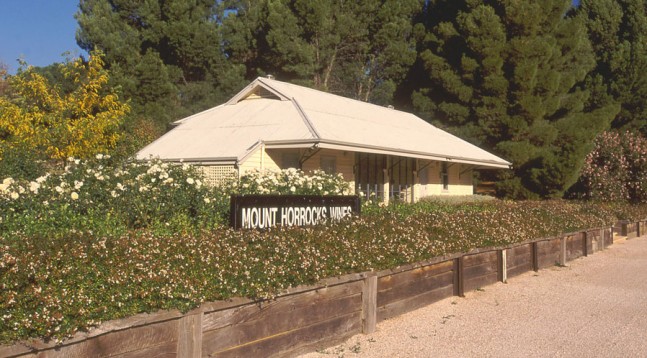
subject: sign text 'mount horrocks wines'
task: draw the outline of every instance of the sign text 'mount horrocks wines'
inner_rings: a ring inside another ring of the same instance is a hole
[[[238,196],[231,196],[230,207],[230,225],[235,228],[254,229],[263,229],[278,226],[303,226],[314,225],[330,220],[336,221],[352,214],[360,214],[360,202],[358,196],[326,196],[304,195],[250,195]]]

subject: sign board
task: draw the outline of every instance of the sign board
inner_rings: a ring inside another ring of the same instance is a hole
[[[358,196],[326,196],[304,195],[246,195],[242,196],[232,196],[230,202],[230,224],[233,228],[258,229],[264,229],[279,226],[306,226],[319,224],[328,220],[337,221],[347,216],[360,213],[360,202]]]

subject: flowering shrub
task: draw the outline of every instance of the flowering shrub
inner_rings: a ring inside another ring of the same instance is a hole
[[[69,159],[62,173],[44,175],[32,181],[5,178],[0,185],[0,233],[25,235],[39,237],[49,237],[53,235],[66,235],[71,231],[90,231],[98,235],[119,235],[131,229],[150,229],[171,232],[211,228],[221,223],[226,213],[228,202],[219,189],[205,186],[192,168],[187,165],[174,165],[157,161],[142,163],[137,162],[125,164],[113,163],[110,157],[99,154],[92,160]]]
[[[239,181],[238,180],[230,182],[227,189],[230,192],[243,195],[248,194],[319,195],[347,195],[351,193],[351,189],[349,183],[344,180],[341,174],[328,174],[320,170],[316,170],[306,175],[303,171],[292,168],[277,171],[273,170],[251,170],[242,175]]]
[[[581,182],[584,187],[583,191],[584,197],[592,199],[610,201],[625,200],[635,202],[647,202],[647,140],[638,134],[630,132],[619,133],[615,132],[605,132],[596,139],[594,150],[587,157],[581,175]]]
[[[399,204],[368,212],[361,217],[326,226],[277,228],[265,231],[247,230],[237,231],[220,226],[208,231],[197,231],[184,234],[148,230],[124,231],[122,235],[102,236],[92,232],[69,231],[46,239],[22,232],[13,236],[0,236],[0,342],[9,342],[30,337],[46,337],[60,339],[104,321],[143,312],[175,308],[186,311],[206,301],[220,300],[235,296],[272,297],[290,287],[352,272],[384,269],[478,247],[507,244],[587,228],[611,225],[618,219],[647,218],[647,205],[602,204],[560,201],[534,202],[514,202],[493,200],[458,204],[428,201],[412,205]],[[189,183],[188,177],[168,172],[182,167],[164,167],[158,163],[138,168],[130,177],[159,181],[161,173],[169,173],[176,183],[182,178],[182,186],[197,187],[196,182]],[[73,212],[87,195],[88,188],[96,184],[87,181],[80,185],[71,178],[59,194]],[[23,186],[22,195],[15,183],[7,183],[6,191],[19,194],[18,200],[36,190],[40,193],[53,184],[60,187],[62,183],[49,176],[34,188]],[[119,183],[132,190],[123,192],[139,193],[140,187],[120,176]],[[107,196],[113,199],[112,190],[122,190],[102,171],[98,171],[110,184]],[[148,187],[147,195],[160,195],[156,188]],[[71,199],[72,193],[78,193],[78,199]]]

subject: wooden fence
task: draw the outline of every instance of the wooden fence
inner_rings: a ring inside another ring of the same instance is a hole
[[[60,345],[34,340],[0,348],[0,357],[101,357],[221,357],[292,356],[337,344],[358,333],[372,333],[377,322],[424,306],[450,296],[463,296],[465,292],[489,285],[523,273],[556,265],[563,265],[568,261],[602,250],[613,243],[613,228],[599,228],[495,248],[479,249],[380,272],[367,272],[326,280],[316,286],[297,287],[274,300],[255,302],[245,299],[208,303],[185,314],[175,311],[167,311],[154,314],[142,314],[105,323],[88,333],[80,334]],[[619,224],[618,228],[624,236],[632,237],[643,235],[646,221]]]

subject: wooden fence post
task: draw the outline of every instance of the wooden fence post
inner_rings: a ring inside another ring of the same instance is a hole
[[[641,235],[641,223],[642,222],[638,221],[636,223],[636,237],[640,237]]]
[[[178,327],[178,348],[177,352],[179,357],[198,358],[202,356],[202,319],[203,313],[185,315],[180,320]]]
[[[583,250],[583,256],[586,257],[588,256],[588,247],[589,237],[588,232],[584,231],[580,234],[582,234]]]
[[[505,249],[500,249],[502,250],[497,250],[498,272],[498,281],[503,282],[507,282],[507,250]]]
[[[538,248],[538,241],[537,243],[536,241],[531,243],[531,247],[532,265],[533,271],[538,272],[539,270]]]
[[[375,272],[371,272],[365,277],[363,281],[362,304],[362,332],[365,334],[375,333],[377,317],[377,275]]]
[[[605,239],[606,231],[603,227],[603,229],[600,229],[600,237],[601,239],[599,245],[599,250],[601,251],[605,249]],[[612,232],[613,234],[613,231]]]
[[[566,266],[567,256],[567,249],[566,251],[567,246],[567,242],[568,236],[564,236],[566,237],[561,237],[560,242],[559,263],[560,266]]]
[[[453,268],[454,274],[453,286],[454,286],[454,296],[464,297],[464,284],[463,261],[463,255],[461,257],[454,259],[454,264]]]

